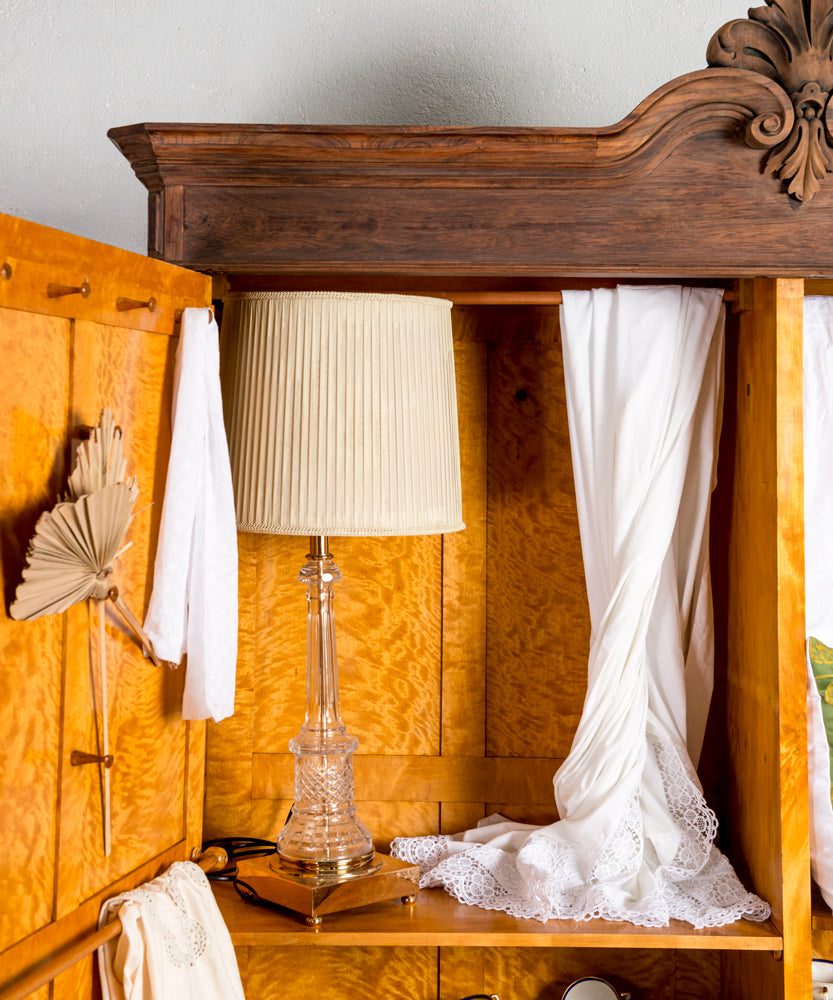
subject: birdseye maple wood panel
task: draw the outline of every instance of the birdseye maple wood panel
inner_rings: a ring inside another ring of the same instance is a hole
[[[486,725],[485,705],[486,697],[487,596],[486,592],[487,484],[486,479],[488,439],[486,421],[488,386],[488,346],[477,338],[482,310],[452,309],[454,336],[458,423],[465,430],[460,435],[461,486],[464,530],[446,535],[442,541],[442,671],[440,751],[443,755],[473,756],[485,753]],[[456,821],[443,808],[444,832],[455,832],[472,824],[464,823],[453,829],[445,825]]]
[[[565,758],[582,711],[590,628],[573,481],[557,309],[533,309],[519,315],[528,337],[492,343],[489,366],[489,440],[488,491],[487,754],[497,756]]]
[[[345,962],[345,952],[340,948],[261,947],[248,949],[246,960],[246,995],[261,1000],[281,1000],[288,996],[314,997],[323,1000],[352,1000],[373,991],[372,995],[407,998],[411,1000],[432,1000],[436,995],[436,949],[384,948],[367,946],[351,949],[349,962]]]
[[[359,738],[361,753],[403,752],[436,753],[439,746],[439,722],[441,607],[439,594],[442,549],[440,537],[331,538],[330,548],[344,579],[335,585],[334,602],[342,714],[349,732]],[[296,580],[309,546],[306,536],[264,536],[260,546],[264,562],[259,568],[262,590],[261,607],[268,604],[270,613],[258,615],[256,656],[254,738],[257,752],[284,751],[303,723],[306,697],[306,589]]]
[[[100,769],[96,765],[70,766],[72,749],[98,752],[101,731],[96,618],[84,603],[63,613],[20,623],[0,615],[0,672],[15,695],[3,709],[3,765],[0,769],[0,831],[6,844],[0,880],[6,890],[0,903],[0,991],[94,930],[102,899],[148,880],[201,841],[204,748],[201,725],[186,726],[179,713],[182,673],[154,667],[108,607],[106,630],[112,770],[113,850],[104,858]],[[208,307],[211,283],[203,276],[0,214],[0,340],[6,377],[0,412],[5,430],[0,447],[0,516],[5,610],[13,599],[37,518],[63,497],[71,459],[70,441],[98,421],[102,406],[110,406],[123,430],[127,472],[138,477],[140,493],[128,538],[133,544],[119,559],[115,581],[128,605],[141,620],[149,593],[170,439],[170,411],[177,316],[188,306]],[[34,995],[84,999],[94,996],[93,959],[87,958]],[[156,302],[156,308],[117,308],[119,297]],[[85,282],[91,291],[49,295],[49,284],[80,289]]]
[[[38,929],[51,919],[57,825],[55,807],[59,776],[62,648],[62,622],[58,616],[45,617],[30,623],[13,621],[7,614],[24,565],[27,545],[40,512],[50,506],[65,477],[65,431],[69,389],[69,322],[61,318],[31,315],[0,307],[0,351],[6,371],[16,376],[4,379],[0,415],[0,538],[4,603],[0,619],[0,680],[7,696],[0,700],[0,798],[5,846],[0,857],[0,952]],[[22,706],[30,706],[25,727],[19,724]]]
[[[124,622],[105,604],[110,753],[115,757],[110,769],[112,854],[102,859],[102,788],[98,766],[69,766],[69,754],[75,749],[97,752],[101,744],[100,672],[97,613],[80,604],[67,612],[67,646],[64,763],[62,773],[62,796],[66,809],[61,826],[58,916],[63,916],[95,891],[103,875],[111,882],[136,867],[160,845],[185,839],[184,825],[187,730],[181,719],[182,669],[158,668],[143,655]],[[97,423],[103,406],[110,406],[122,431],[127,475],[137,477],[139,495],[127,538],[131,547],[119,558],[113,580],[126,604],[141,622],[149,598],[170,439],[169,418],[176,342],[169,336],[76,320],[73,338],[73,426],[82,427]]]

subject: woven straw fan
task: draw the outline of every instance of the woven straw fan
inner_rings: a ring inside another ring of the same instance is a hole
[[[121,430],[115,426],[112,412],[106,408],[89,438],[78,446],[65,500],[40,516],[28,548],[22,582],[18,586],[9,614],[16,620],[31,620],[47,614],[61,613],[74,604],[91,598],[96,601],[99,625],[103,758],[109,757],[109,740],[107,720],[107,685],[104,602],[110,598],[157,666],[159,661],[138,621],[120,597],[113,581],[116,559],[124,550],[123,541],[132,518],[138,490],[135,478],[126,479]],[[105,764],[104,777],[105,796],[104,839],[106,856],[110,852],[109,766]]]

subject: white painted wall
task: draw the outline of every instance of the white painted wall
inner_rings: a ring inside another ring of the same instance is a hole
[[[106,134],[109,127],[146,121],[356,124],[595,126],[615,123],[658,86],[678,75],[705,67],[706,48],[711,35],[729,19],[746,17],[746,0],[82,0],[0,0],[0,211],[140,252],[145,252],[146,191]]]

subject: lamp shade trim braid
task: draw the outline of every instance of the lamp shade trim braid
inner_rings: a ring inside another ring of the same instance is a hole
[[[224,301],[222,378],[238,527],[242,531],[305,535],[409,535],[453,532],[463,528],[455,376],[449,300],[419,296],[360,293],[259,292],[230,294]]]

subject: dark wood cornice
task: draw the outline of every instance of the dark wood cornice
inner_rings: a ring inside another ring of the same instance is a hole
[[[149,192],[149,253],[200,270],[242,275],[501,275],[513,278],[559,276],[731,277],[764,274],[833,276],[833,189],[821,182],[830,165],[825,138],[830,108],[826,95],[831,84],[829,14],[832,2],[782,1],[752,11],[748,22],[730,22],[715,35],[708,52],[713,67],[672,80],[647,98],[620,123],[602,128],[436,128],[245,124],[142,124],[112,129],[109,133]],[[751,46],[769,38],[766,59],[752,58]]]
[[[791,105],[779,86],[757,74],[732,70],[706,70],[673,80],[646,99],[620,123],[602,128],[526,128],[341,126],[244,124],[142,124],[111,129],[107,134],[130,161],[137,176],[151,192],[172,185],[230,185],[263,186],[307,184],[361,185],[379,177],[390,183],[419,186],[525,187],[569,182],[600,183],[648,172],[683,142],[701,133],[731,133],[748,127],[765,136],[783,137],[784,121],[791,113]]]

